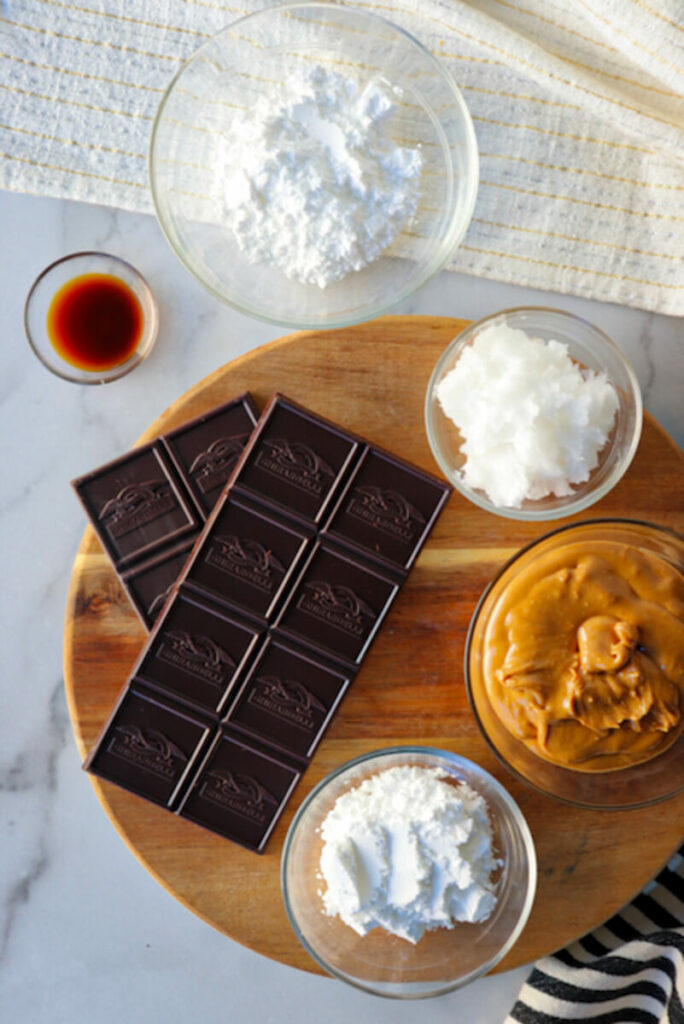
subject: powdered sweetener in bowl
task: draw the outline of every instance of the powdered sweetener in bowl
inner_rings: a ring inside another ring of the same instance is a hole
[[[512,947],[528,919],[536,888],[536,858],[531,834],[520,810],[507,790],[479,765],[449,751],[408,745],[369,752],[335,769],[305,797],[288,831],[282,853],[281,882],[284,903],[290,922],[303,947],[327,972],[367,992],[397,998],[423,998],[454,990],[492,969]]]
[[[417,212],[423,159],[419,148],[402,147],[392,140],[392,128],[402,90],[374,81],[362,86],[355,78],[318,64],[272,85],[272,91],[261,96],[252,108],[234,119],[223,140],[223,154],[215,169],[224,179],[225,222],[232,228],[241,251],[251,263],[264,262],[281,270],[290,279],[324,288],[376,260]]]
[[[499,863],[492,852],[492,832],[485,799],[464,782],[455,787],[446,782],[447,774],[441,769],[406,765],[390,768],[365,780],[361,785],[341,795],[322,823],[321,833],[324,843],[320,861],[321,875],[325,882],[323,901],[327,915],[338,916],[361,936],[378,926],[414,944],[429,930],[454,927],[455,922],[478,922],[488,919],[496,903],[492,876]]]
[[[478,178],[477,142],[467,107],[445,66],[406,32],[373,13],[341,4],[309,2],[268,6],[234,22],[201,46],[170,83],[155,118],[150,145],[150,187],[160,226],[182,263],[216,296],[246,314],[297,328],[333,327],[370,320],[411,295],[446,264],[465,233],[474,208]]]

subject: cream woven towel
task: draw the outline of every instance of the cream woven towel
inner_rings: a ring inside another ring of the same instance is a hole
[[[446,63],[463,93],[474,120],[481,160],[481,184],[471,229],[450,263],[452,269],[527,286],[577,294],[675,314],[684,314],[684,4],[679,0],[388,0],[357,4],[406,28]],[[200,43],[240,15],[266,6],[253,0],[235,0],[231,6],[207,0],[0,0],[0,185],[14,190],[96,202],[148,213],[152,208],[147,181],[146,154],[154,113],[171,76]]]

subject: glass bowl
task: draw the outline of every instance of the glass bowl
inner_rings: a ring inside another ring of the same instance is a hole
[[[428,385],[425,404],[426,431],[434,457],[449,480],[458,491],[479,507],[500,516],[519,520],[546,521],[566,517],[586,509],[607,494],[626,472],[636,452],[641,434],[643,416],[641,394],[637,378],[618,346],[603,332],[583,319],[558,309],[542,307],[519,307],[498,312],[470,325],[448,345],[435,366]],[[604,372],[616,388],[619,403],[614,426],[606,444],[599,453],[598,464],[586,482],[574,485],[571,495],[559,497],[552,494],[536,500],[525,500],[519,508],[498,506],[481,490],[472,488],[464,481],[462,471],[466,456],[460,451],[464,439],[455,424],[446,416],[436,395],[436,387],[454,367],[466,347],[472,344],[481,331],[492,325],[521,329],[531,336],[548,341],[555,339],[565,344],[572,360],[584,367]]]
[[[484,676],[484,664],[488,633],[497,605],[509,586],[541,556],[551,555],[567,544],[606,541],[628,545],[661,558],[680,572],[684,572],[684,537],[665,527],[635,520],[606,518],[586,521],[561,527],[524,547],[502,567],[483,593],[472,617],[466,642],[464,664],[466,687],[472,710],[485,739],[502,764],[522,781],[538,791],[567,803],[586,808],[617,810],[632,809],[657,803],[679,793],[684,787],[684,730],[672,745],[650,759],[630,766],[613,770],[589,772],[571,768],[546,760],[505,728],[491,701]]]
[[[536,856],[531,833],[517,804],[500,783],[476,764],[450,752],[424,747],[406,746],[377,750],[348,762],[324,779],[306,798],[294,818],[284,844],[281,866],[281,884],[285,906],[292,926],[300,942],[316,962],[330,974],[358,988],[377,995],[407,1000],[439,995],[463,986],[491,970],[510,950],[524,928],[533,903],[537,876]],[[403,764],[442,769],[454,785],[464,782],[486,799],[493,833],[494,853],[502,862],[496,882],[497,904],[490,918],[477,924],[461,923],[452,928],[429,931],[414,945],[378,927],[363,938],[338,918],[324,913],[319,866],[322,844],[319,827],[339,796],[380,771]]]
[[[105,384],[125,376],[141,363],[153,349],[158,331],[158,310],[154,296],[142,275],[129,263],[113,255],[91,250],[67,255],[46,267],[33,284],[27,297],[24,310],[24,325],[27,338],[34,353],[47,369],[64,380],[85,385]],[[105,369],[86,369],[73,364],[63,357],[53,343],[48,330],[48,315],[53,299],[61,288],[79,278],[92,275],[102,275],[124,284],[137,300],[143,318],[136,347],[129,357]]]
[[[305,3],[272,7],[237,20],[201,47],[181,69],[168,87],[153,125],[150,152],[150,182],[156,213],[165,236],[182,263],[213,295],[244,313],[270,322],[303,328],[340,326],[371,319],[411,294],[444,266],[466,231],[474,206],[478,181],[477,145],[471,119],[460,92],[443,66],[417,40],[377,15],[328,3]],[[225,134],[233,118],[295,72],[323,64],[355,78],[361,86],[377,82],[398,95],[392,138],[404,147],[421,146],[424,161],[418,210],[389,248],[374,262],[324,289],[288,279],[283,272],[264,263],[249,264],[222,214],[222,179],[219,171]]]

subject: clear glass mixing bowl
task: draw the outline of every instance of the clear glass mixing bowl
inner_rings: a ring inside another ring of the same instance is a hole
[[[540,557],[552,555],[568,545],[600,541],[623,545],[657,557],[684,574],[684,537],[674,531],[660,525],[633,520],[605,518],[585,521],[558,528],[524,547],[502,567],[483,593],[472,617],[466,642],[464,671],[468,697],[477,722],[492,751],[509,771],[534,789],[564,802],[582,807],[606,810],[632,809],[657,803],[684,790],[684,730],[680,730],[676,742],[649,760],[616,770],[599,772],[576,770],[543,758],[505,727],[490,698],[484,672],[489,627],[499,602],[516,579]]]
[[[285,906],[294,931],[306,950],[327,972],[348,983],[373,994],[402,999],[417,999],[442,994],[463,986],[491,970],[513,946],[526,924],[534,899],[537,875],[536,855],[531,833],[517,804],[501,784],[477,764],[450,752],[426,747],[404,746],[377,750],[344,764],[320,783],[301,805],[288,831],[281,860],[281,884]],[[339,797],[371,776],[398,765],[415,765],[428,769],[442,769],[446,781],[457,786],[463,781],[484,798],[488,806],[495,855],[502,861],[495,883],[496,907],[488,919],[476,924],[462,923],[428,932],[414,945],[378,927],[363,937],[339,919],[324,914],[319,867],[322,844],[320,825]]]
[[[602,331],[584,319],[559,309],[543,307],[518,307],[497,312],[470,325],[448,345],[435,366],[427,390],[425,404],[425,423],[429,443],[436,460],[452,485],[473,503],[486,511],[508,518],[540,522],[563,518],[578,513],[601,499],[615,486],[628,469],[635,454],[641,437],[643,413],[639,384],[635,374],[619,347]],[[445,414],[436,394],[437,386],[454,367],[467,346],[472,345],[481,331],[491,326],[502,326],[525,331],[529,336],[547,341],[556,340],[566,345],[569,357],[582,367],[604,373],[617,391],[618,405],[613,429],[605,445],[598,454],[598,464],[586,481],[573,485],[571,493],[560,497],[553,494],[534,500],[525,500],[519,508],[495,505],[484,491],[470,487],[463,478],[462,468],[467,458],[461,449],[464,439],[457,427]]]
[[[359,322],[377,316],[418,289],[446,263],[466,231],[474,206],[478,181],[477,147],[471,119],[461,94],[442,64],[411,36],[379,16],[359,10],[325,3],[305,3],[269,8],[236,21],[202,46],[178,72],[163,98],[153,128],[150,152],[150,175],[152,195],[159,222],[172,248],[190,272],[218,298],[252,317],[295,327],[331,327]],[[392,140],[403,146],[420,147],[424,159],[418,212],[386,251],[366,267],[323,289],[289,280],[281,270],[262,263],[252,264],[243,256],[223,213],[223,138],[233,118],[295,72],[320,64],[357,79],[361,87],[377,81],[398,97]]]

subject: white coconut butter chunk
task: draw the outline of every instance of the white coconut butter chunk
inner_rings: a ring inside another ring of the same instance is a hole
[[[580,366],[570,358],[566,344],[531,337],[521,330],[492,324],[481,331],[470,345],[464,348],[454,368],[437,384],[436,395],[445,414],[456,426],[464,439],[460,449],[466,458],[460,473],[466,486],[484,491],[495,506],[517,508],[527,499],[536,500],[552,493],[559,497],[572,494],[573,486],[586,481],[599,462],[599,453],[609,439],[618,407],[617,391],[604,374]]]
[[[326,915],[339,917],[362,936],[378,926],[415,944],[429,929],[452,928],[456,922],[479,922],[489,917],[496,903],[494,875],[499,865],[492,848],[492,831],[485,799],[463,783],[452,785],[442,769],[428,769],[417,766],[397,766],[376,774],[338,798],[320,827],[323,844],[319,869],[326,886],[322,896]]]

